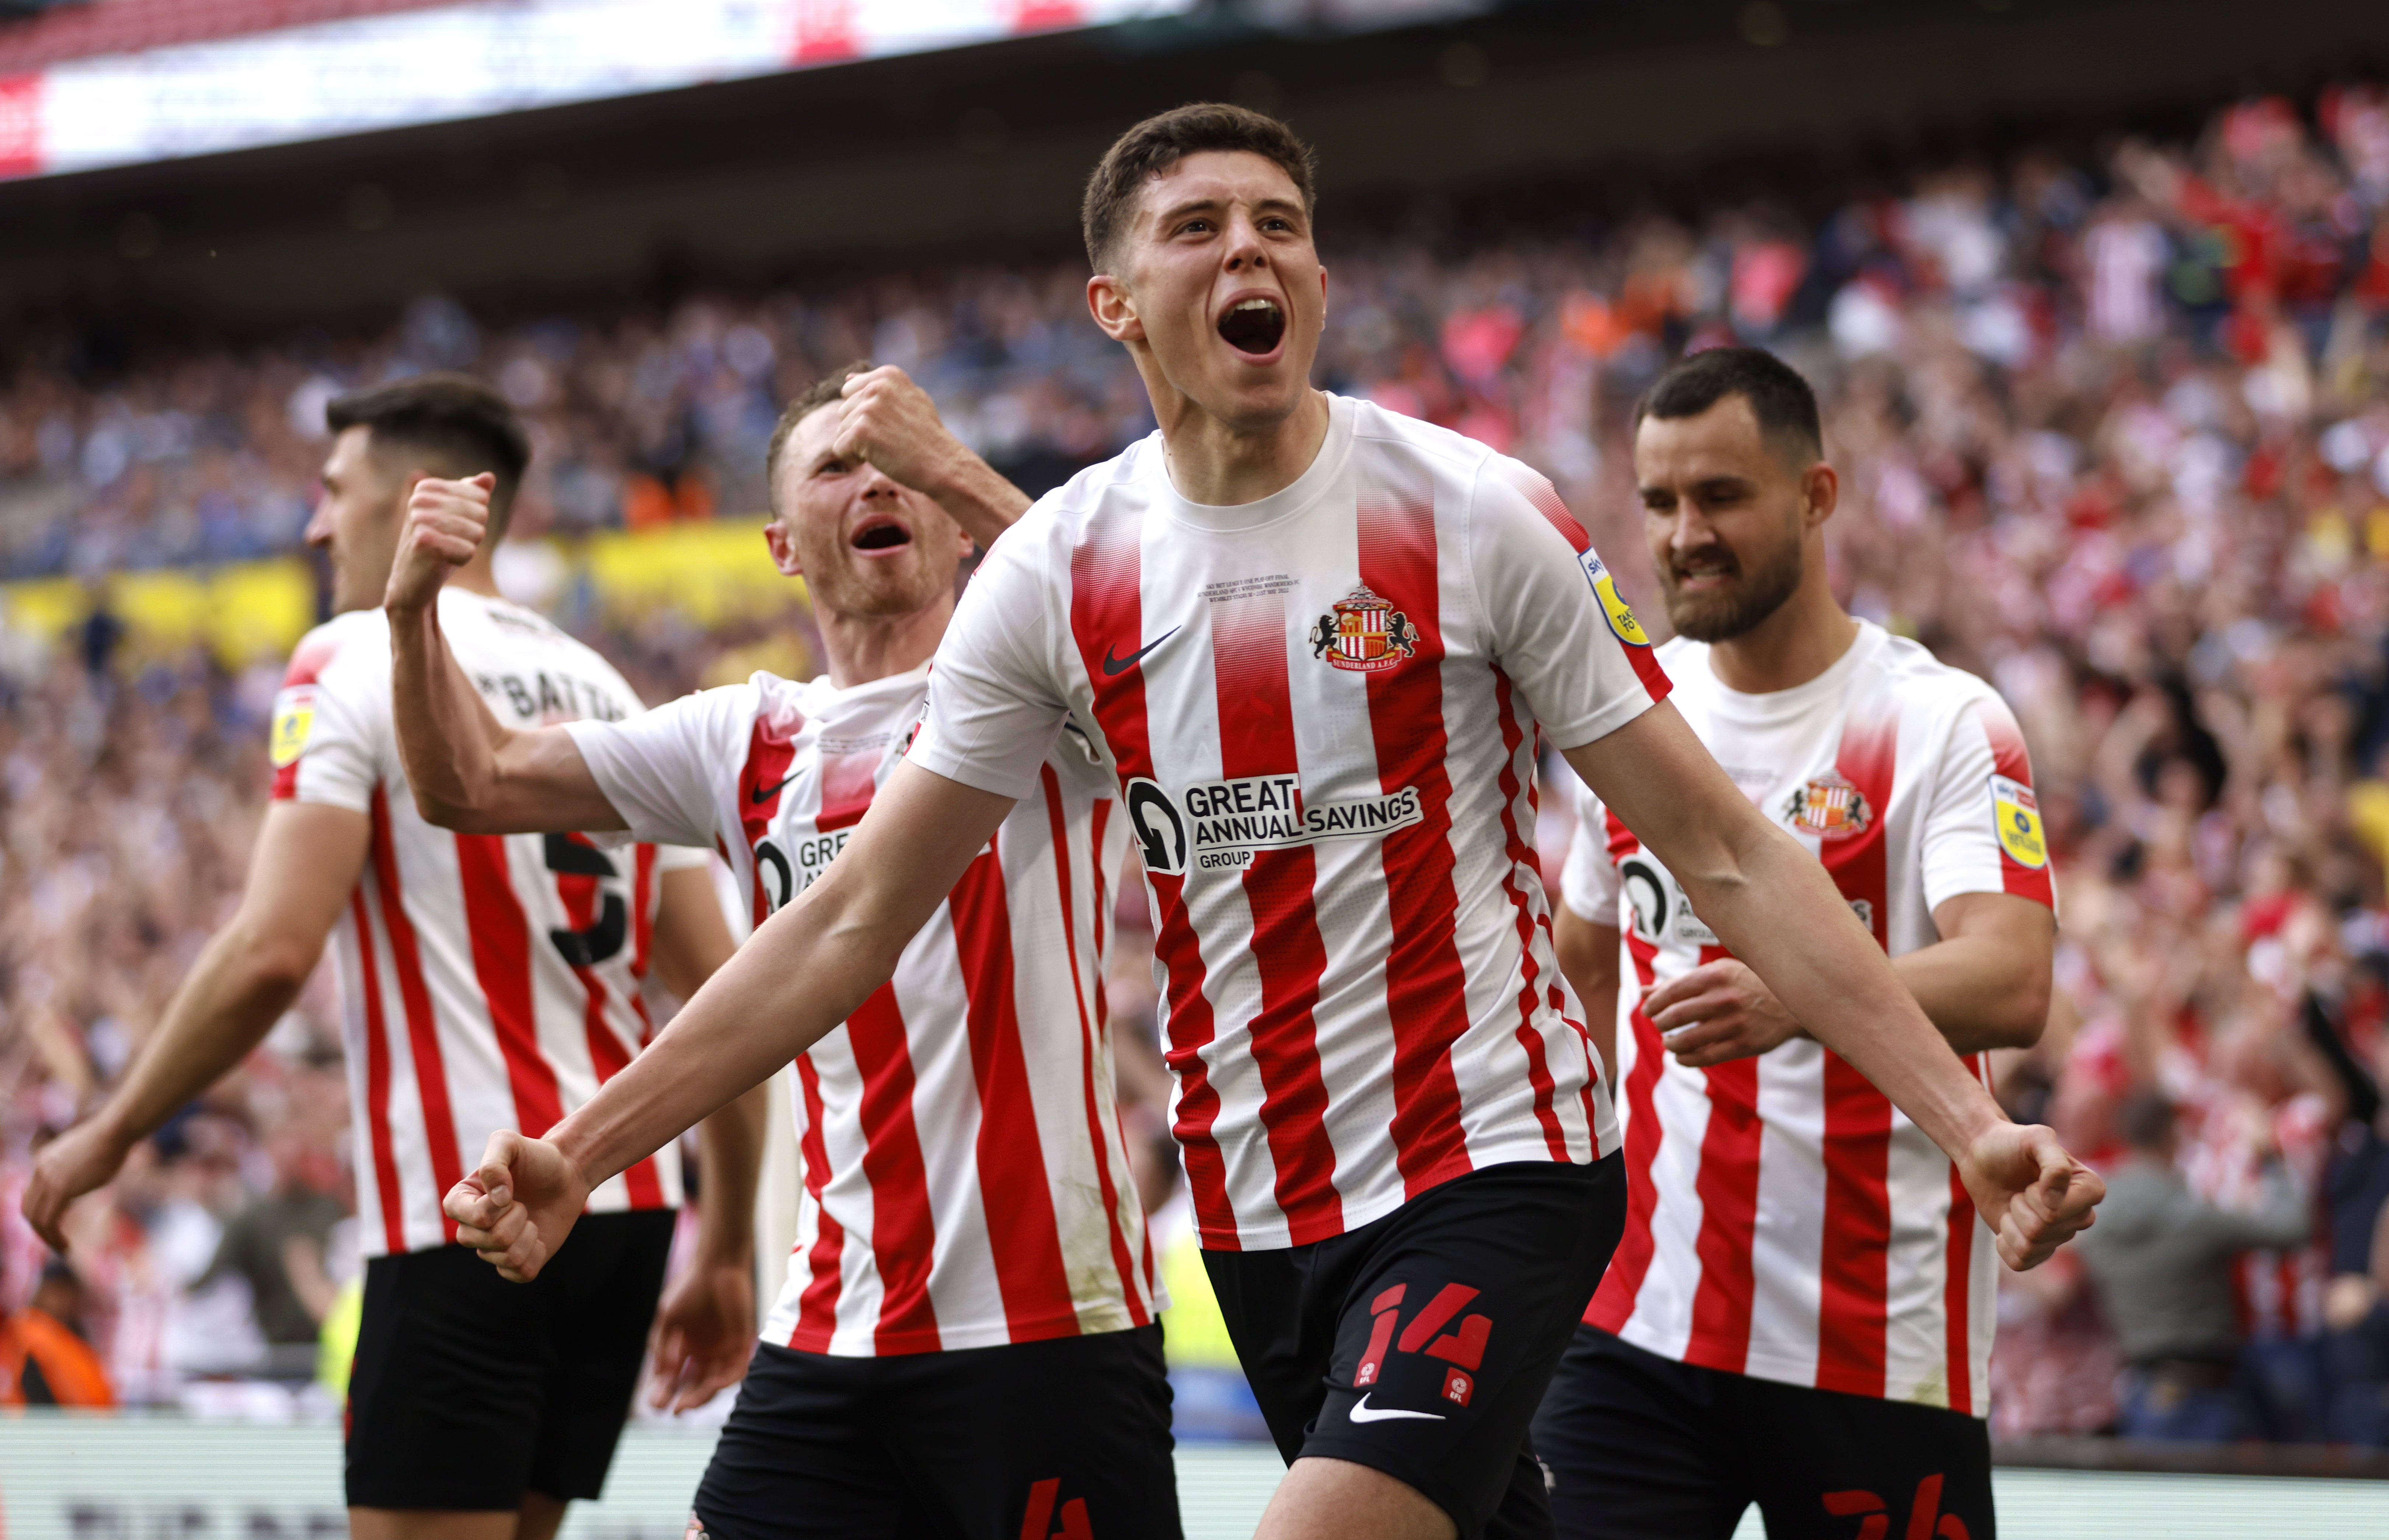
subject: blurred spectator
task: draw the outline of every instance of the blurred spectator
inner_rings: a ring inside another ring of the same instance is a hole
[[[339,1196],[341,1168],[331,1150],[296,1134],[279,1133],[268,1143],[277,1178],[272,1191],[250,1202],[225,1228],[216,1255],[197,1288],[227,1274],[241,1277],[249,1286],[252,1315],[267,1347],[265,1373],[275,1379],[307,1380],[316,1373],[319,1332],[339,1291],[328,1262],[331,1239],[352,1207]]]
[[[45,1266],[30,1302],[19,1310],[0,1318],[0,1406],[108,1407],[115,1402],[102,1365],[87,1341],[83,1323],[85,1289],[72,1269],[61,1262]]]
[[[2249,1435],[2255,1414],[2240,1376],[2241,1337],[2234,1318],[2230,1266],[2234,1253],[2250,1248],[2295,1246],[2311,1228],[2307,1195],[2277,1158],[2268,1162],[2256,1205],[2247,1213],[2222,1209],[2193,1196],[2178,1167],[2175,1106],[2161,1092],[2143,1089],[2126,1101],[2118,1120],[2128,1152],[2107,1175],[2109,1192],[2095,1227],[2076,1241],[2082,1261],[2100,1288],[2129,1369],[2119,1430],[2128,1437],[2219,1442]]]

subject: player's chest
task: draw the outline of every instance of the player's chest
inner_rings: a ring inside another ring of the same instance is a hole
[[[845,846],[907,747],[916,719],[828,725],[811,723],[787,745],[785,757],[766,753],[751,762],[732,799],[743,839],[752,855],[755,879],[768,909],[775,911],[822,877]]]

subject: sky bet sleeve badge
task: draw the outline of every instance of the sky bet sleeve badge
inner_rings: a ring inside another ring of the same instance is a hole
[[[281,770],[299,758],[306,747],[315,717],[315,686],[299,685],[280,690],[274,702],[271,717],[270,742],[271,766]]]
[[[2002,850],[2021,866],[2036,870],[2045,867],[2049,859],[2034,792],[2029,786],[2007,777],[1993,775],[1990,782],[1994,802],[1996,833]]]
[[[1614,576],[1594,551],[1588,547],[1579,556],[1583,569],[1602,606],[1610,628],[1621,642],[1632,646],[1646,647],[1652,644],[1630,607],[1617,592]]]

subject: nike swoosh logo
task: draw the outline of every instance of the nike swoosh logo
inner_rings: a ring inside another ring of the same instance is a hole
[[[775,798],[781,790],[796,778],[794,772],[768,787],[756,789],[749,795],[754,805],[760,806]]]
[[[1116,676],[1137,663],[1141,658],[1169,639],[1179,628],[1174,628],[1124,658],[1117,657],[1108,644],[1103,666],[1105,676]]]
[[[1364,1394],[1348,1411],[1351,1421],[1362,1423],[1392,1419],[1413,1419],[1446,1420],[1445,1415],[1398,1409],[1377,1409],[1370,1407],[1368,1394]]]

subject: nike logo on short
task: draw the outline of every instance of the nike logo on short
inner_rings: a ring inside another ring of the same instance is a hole
[[[1137,663],[1141,658],[1169,639],[1179,628],[1174,629],[1147,643],[1125,658],[1118,658],[1108,644],[1103,667],[1106,676],[1116,676]]]
[[[1373,1409],[1368,1404],[1369,1396],[1365,1393],[1348,1413],[1351,1420],[1362,1423],[1391,1419],[1415,1419],[1446,1420],[1445,1415],[1398,1409]]]
[[[758,788],[750,794],[752,804],[760,806],[776,797],[782,789],[795,779],[795,773],[784,777],[778,782],[768,787]]]

